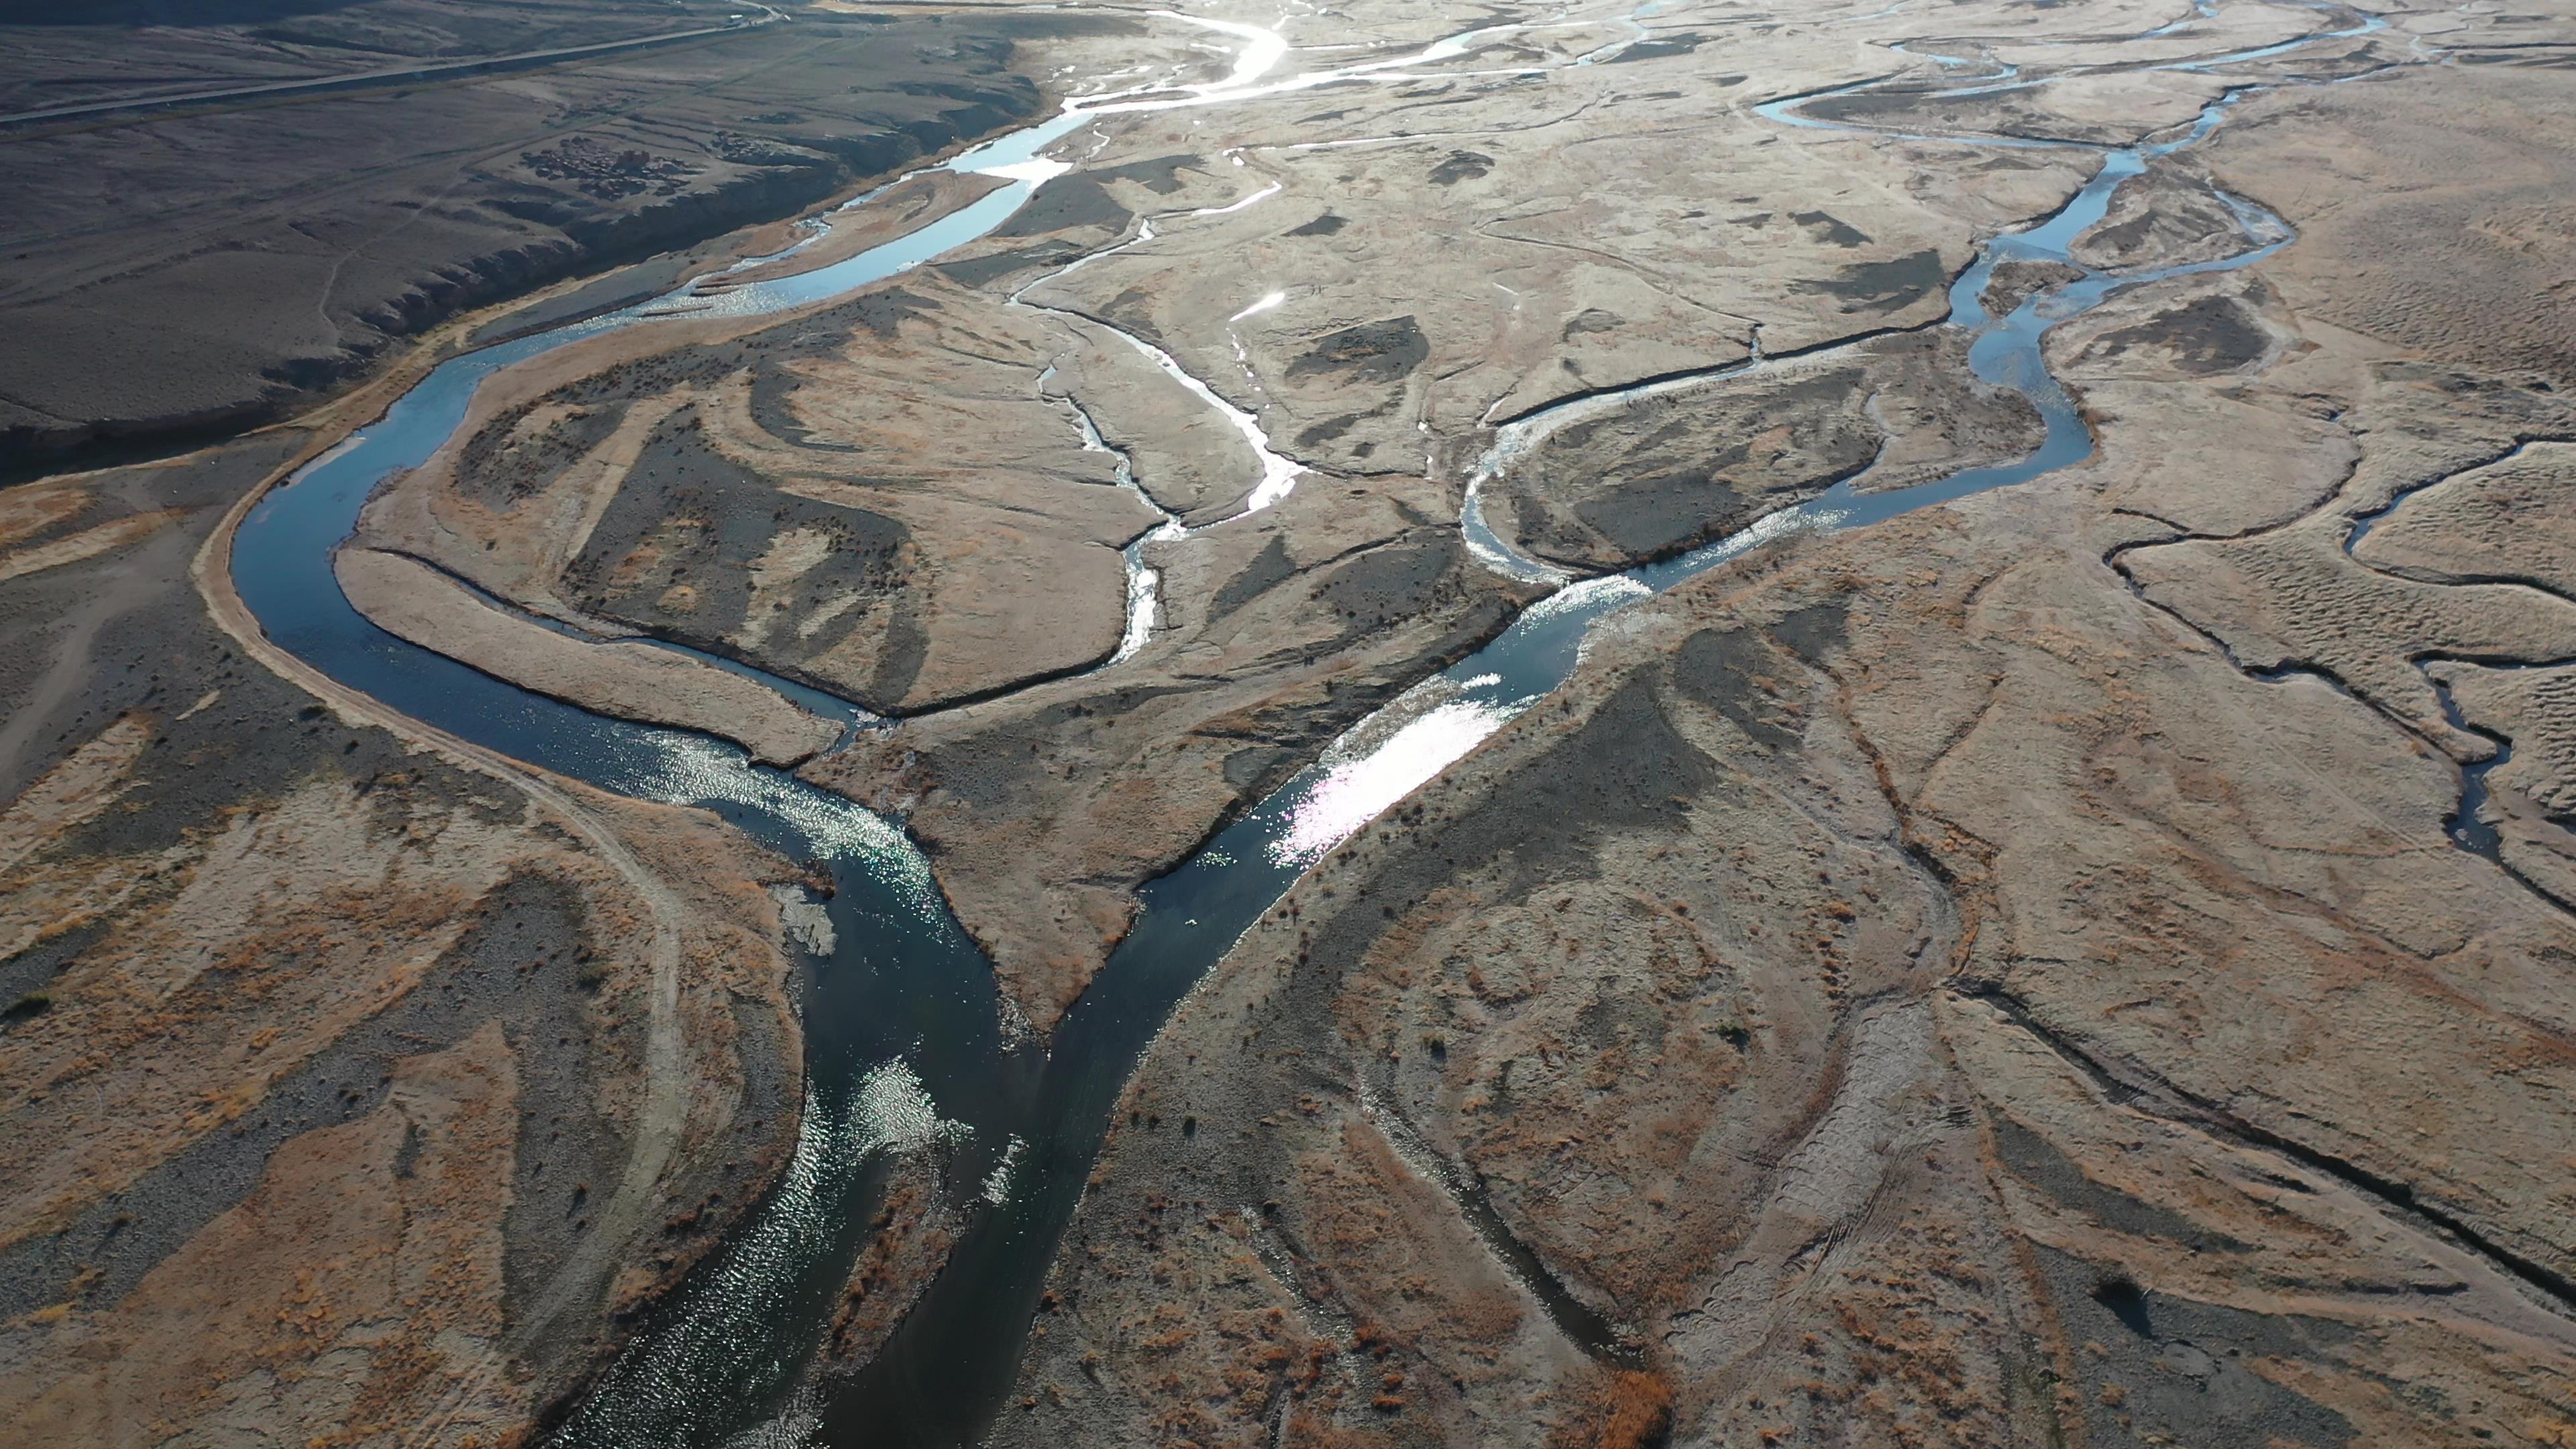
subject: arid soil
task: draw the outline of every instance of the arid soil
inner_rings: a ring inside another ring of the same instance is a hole
[[[0,875],[0,1109],[10,1124],[0,1225],[0,1408],[17,1442],[63,1446],[425,1435],[439,1444],[512,1437],[596,1369],[634,1308],[666,1288],[757,1196],[794,1133],[798,1036],[770,881],[791,874],[703,820],[551,784],[530,791],[337,711],[275,676],[208,620],[188,566],[229,504],[304,441],[288,432],[161,465],[27,484],[0,504],[0,607],[28,649],[12,655]]]
[[[152,464],[47,477],[0,494],[0,701],[0,1108],[12,1143],[0,1181],[0,1420],[25,1444],[518,1443],[571,1404],[655,1302],[766,1192],[796,1136],[803,1071],[782,908],[806,876],[702,816],[637,804],[527,773],[344,693],[261,638],[224,583],[226,529],[248,493],[384,406],[381,388],[281,427]],[[61,448],[258,418],[301,404],[417,334],[438,348],[632,300],[730,257],[784,246],[785,229],[716,232],[847,194],[852,182],[1032,112],[1044,89],[1007,65],[1020,38],[1121,28],[1117,21],[819,16],[790,48],[757,33],[492,80],[10,131],[0,145],[14,203],[0,466],[19,472]],[[180,90],[619,38],[707,20],[683,11],[385,4],[193,13],[191,28],[130,28],[149,14],[8,18],[12,107],[93,98],[155,65]],[[826,748],[841,731],[740,678],[639,643],[592,650],[500,614],[408,559],[348,556],[422,630],[463,610],[494,672],[633,713],[743,737],[780,763]],[[675,242],[697,244],[621,275],[435,332],[442,317]],[[399,357],[395,389],[427,364]]]
[[[0,250],[10,261],[0,285],[0,468],[16,474],[70,452],[155,445],[278,417],[342,384],[443,319],[564,278],[720,237],[683,264],[654,267],[583,296],[584,310],[640,300],[694,270],[776,247],[779,233],[735,228],[790,216],[922,155],[1037,113],[1046,89],[1012,63],[1015,46],[1125,23],[1103,17],[866,15],[798,5],[783,20],[666,48],[613,53],[543,69],[441,80],[413,88],[211,103],[176,111],[0,127]],[[339,5],[215,4],[176,28],[109,6],[41,16],[0,15],[0,93],[8,110],[125,94],[370,70],[412,59],[445,61],[723,24],[729,6],[634,7],[574,0],[532,7],[417,0]]]
[[[577,0],[546,0],[505,8],[436,0],[379,0],[361,5],[332,0],[212,0],[180,10],[148,0],[72,7],[15,5],[6,13],[15,63],[0,97],[0,116],[77,105],[196,95],[233,87],[354,75],[405,62],[434,63],[633,39],[721,22],[729,7],[709,4],[615,9]]]
[[[2028,454],[2044,429],[2027,401],[1973,381],[1947,294],[1984,242],[2064,205],[2111,146],[2174,139],[2223,100],[2218,130],[2120,189],[2073,259],[2122,272],[2219,262],[2288,227],[2263,260],[2134,285],[2049,335],[2045,356],[2097,443],[2074,467],[1859,529],[1787,533],[1600,625],[1567,682],[1311,868],[1184,1000],[1125,1089],[987,1442],[1001,1445],[2450,1446],[2576,1443],[2576,380],[2569,20],[2499,9],[2124,0],[1578,9],[1353,2],[1331,10],[1192,9],[1287,35],[1272,81],[1473,35],[1381,73],[1092,118],[1050,152],[1073,165],[990,236],[848,296],[753,319],[709,307],[584,341],[493,377],[445,448],[377,491],[337,563],[351,601],[400,636],[595,711],[716,733],[902,823],[995,972],[1010,1033],[1047,1044],[1137,920],[1139,892],[1404,690],[1492,638],[1557,584],[1671,557],[1850,483],[1873,494]],[[0,494],[0,700],[0,1420],[38,1444],[530,1443],[779,1173],[800,1112],[790,965],[803,874],[713,821],[524,771],[350,693],[263,638],[223,580],[227,509],[372,413],[356,402],[165,463],[46,478]],[[51,146],[37,208],[82,209],[66,176],[153,182],[139,138],[177,136],[240,171],[270,151],[358,180],[188,202],[165,229],[46,222],[0,310],[86,339],[0,353],[87,413],[0,374],[28,444],[279,405],[447,314],[685,236],[693,248],[448,325],[487,341],[643,296],[754,239],[707,234],[846,195],[856,178],[1069,93],[1221,77],[1246,36],[1167,13],[1058,13],[983,2],[872,16],[825,5],[705,46],[403,93],[0,136],[0,169]],[[891,1142],[863,1247],[796,1382],[820,1398],[868,1369],[1013,1177],[957,1179],[930,1134]],[[302,76],[354,36],[378,59],[650,30],[570,4],[459,33],[458,7],[377,1],[215,23],[170,86]],[[993,180],[925,174],[735,288],[825,265],[989,195]],[[120,337],[179,293],[226,313],[168,393]],[[717,654],[889,716],[850,739],[779,692],[639,636]],[[448,143],[350,162],[339,111],[373,107]],[[1984,294],[1998,313],[2079,273],[2017,261]],[[105,52],[71,26],[25,63],[70,78]],[[1470,489],[1510,560],[1468,545]]]
[[[2576,646],[2576,548],[2564,534],[2576,364],[2547,291],[2569,270],[2532,216],[2576,179],[2556,73],[2457,66],[2253,99],[2167,195],[2217,182],[2282,212],[2301,239],[2254,270],[2137,289],[2057,333],[2049,349],[2101,439],[2089,465],[1852,534],[1779,542],[1606,624],[1572,683],[1317,867],[1185,1003],[1131,1086],[1053,1277],[998,1443],[2547,1444],[2576,1431],[2576,1240],[2568,1232],[2576,760],[2563,721]],[[1738,495],[1792,499],[1863,458],[1846,383],[1788,403],[1820,370],[1802,362],[1710,385],[1710,412],[1653,397],[1558,434],[1504,478],[1526,544],[1586,570],[1659,551],[1777,503],[1639,507],[1672,535],[1619,536],[1620,504],[1694,465]],[[2131,265],[2215,256],[2215,221],[2123,204],[2086,240],[2086,260]],[[2495,844],[2454,842],[2464,777],[2510,744],[2478,811]],[[1769,452],[1725,454],[1771,425]]]
[[[2038,445],[2040,419],[2020,397],[1977,386],[1965,371],[1965,345],[1953,334],[1934,332],[1882,337],[1643,398],[1568,409],[1567,421],[1544,432],[1504,467],[1486,516],[1525,553],[1585,573],[1604,572],[1684,552],[1865,474],[1872,489],[1902,487],[1981,463],[2018,459]]]
[[[1878,456],[1903,480],[2025,449],[2029,410],[1962,387],[1956,342],[1929,335],[1978,230],[2049,208],[2082,180],[2071,160],[1878,147],[1762,122],[1682,48],[1597,67],[1570,63],[1622,38],[1607,22],[1516,32],[1415,83],[1231,103],[1218,149],[1189,110],[1111,117],[1084,131],[1086,161],[987,239],[844,303],[748,331],[707,321],[705,339],[638,358],[620,337],[549,358],[488,390],[468,435],[375,503],[364,540],[429,559],[518,606],[612,632],[641,628],[815,684],[910,722],[808,767],[811,777],[904,819],[1022,1011],[1042,1029],[1082,991],[1133,915],[1133,892],[1404,686],[1495,633],[1532,592],[1479,566],[1457,538],[1459,493],[1494,424],[1645,377],[1713,370],[1752,352],[1816,354],[1792,372],[1675,397],[1669,437],[1624,420],[1549,435],[1549,466],[1514,479],[1495,512],[1541,554],[1592,565],[1665,554],[1805,496]],[[1199,531],[1142,547],[1158,577],[1155,626],[1135,657],[1101,670],[1123,636],[1127,575],[1117,552],[1168,518]],[[1245,515],[1261,465],[1224,408],[1242,409],[1298,480],[1282,502]],[[1765,42],[1791,83],[1861,77],[1804,34]],[[1669,167],[1714,145],[1739,159],[1719,200],[1674,192]],[[1434,258],[1487,281],[1384,299],[1384,280]],[[1426,121],[1483,136],[1475,147],[1410,138]],[[1510,64],[1554,67],[1548,86],[1511,82]],[[1387,18],[1407,39],[1440,34],[1427,18]],[[1596,141],[1583,118],[1616,108],[1622,125]],[[1946,190],[1964,158],[1981,184]],[[1195,395],[1149,349],[1222,400]],[[1615,246],[1591,234],[1617,215]]]

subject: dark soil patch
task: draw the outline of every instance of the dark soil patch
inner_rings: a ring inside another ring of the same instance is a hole
[[[1844,310],[1895,313],[1946,287],[1949,278],[1937,251],[1924,249],[1890,261],[1863,263],[1841,269],[1833,279],[1798,283],[1799,291],[1835,296],[1851,304]]]
[[[2197,375],[2214,375],[2230,372],[2260,360],[2270,350],[2271,338],[2254,314],[2235,298],[2207,295],[2126,328],[2103,335],[2098,346],[2112,355],[2140,347],[2165,350],[2184,371]]]
[[[1295,377],[1324,373],[1341,373],[1358,382],[1392,382],[1415,371],[1428,357],[1428,342],[1412,315],[1406,316],[1350,327],[1321,338],[1312,350],[1289,365],[1288,376]]]

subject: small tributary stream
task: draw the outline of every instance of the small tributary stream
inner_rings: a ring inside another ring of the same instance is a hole
[[[2043,334],[2125,286],[2248,264],[2287,243],[2288,228],[2252,203],[2230,201],[2245,227],[2245,250],[2226,259],[2122,276],[2091,271],[1991,317],[1982,299],[1994,265],[2008,259],[2062,261],[2123,181],[2220,124],[2226,100],[2176,139],[2136,149],[2065,145],[2100,156],[2099,171],[2062,209],[2032,229],[1992,239],[1951,287],[1949,324],[1970,332],[1969,365],[1979,381],[2026,397],[2046,421],[2045,441],[2031,457],[1900,490],[1870,491],[1868,475],[1689,555],[1559,588],[1483,649],[1392,703],[1173,871],[1141,889],[1137,924],[1043,1047],[1008,1029],[991,968],[948,913],[924,858],[896,826],[708,737],[605,718],[501,682],[381,631],[346,603],[330,559],[380,482],[427,459],[460,425],[475,386],[496,371],[571,342],[676,310],[769,313],[842,296],[988,234],[1066,165],[1042,154],[1077,129],[1121,111],[1203,106],[1316,86],[1412,78],[1501,31],[1480,30],[1391,58],[1265,81],[1288,53],[1278,36],[1249,27],[1193,20],[1244,42],[1235,74],[1215,84],[1148,88],[1077,102],[1055,118],[966,152],[946,169],[1000,176],[1010,184],[919,231],[831,266],[698,299],[682,294],[450,359],[339,448],[270,493],[245,516],[233,545],[233,584],[271,640],[356,691],[499,754],[633,798],[707,808],[786,857],[820,861],[837,886],[827,906],[835,944],[805,981],[806,1107],[787,1177],[659,1310],[557,1436],[571,1446],[705,1445],[752,1433],[765,1441],[950,1445],[973,1440],[1007,1393],[1056,1243],[1077,1206],[1118,1092],[1173,1008],[1244,930],[1325,852],[1564,683],[1595,621],[1788,532],[1855,527],[2057,470],[2091,455],[2091,433],[2043,363]],[[965,1222],[948,1264],[875,1362],[823,1403],[798,1398],[801,1377],[869,1231],[867,1224],[897,1153],[943,1152]],[[1555,426],[1629,401],[1617,393],[1529,416],[1502,430],[1486,469],[1499,470]],[[1540,570],[1469,516],[1469,543],[1498,569]],[[1807,127],[1806,97],[1760,108],[1773,121]],[[1963,145],[2057,145],[1951,136]],[[1930,56],[1959,77],[1964,59]]]

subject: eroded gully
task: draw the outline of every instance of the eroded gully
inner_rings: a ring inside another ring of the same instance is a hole
[[[2174,140],[2132,148],[1959,135],[1920,141],[2094,151],[2100,170],[2064,207],[2032,229],[1992,239],[1951,287],[1948,324],[1968,331],[1974,377],[2029,399],[2047,426],[2034,455],[1900,490],[1870,491],[1866,474],[1714,545],[1618,575],[1566,583],[1485,648],[1382,709],[1178,868],[1141,889],[1137,924],[1043,1049],[1013,1028],[987,964],[949,915],[925,860],[896,826],[707,737],[604,718],[509,685],[383,633],[347,605],[329,563],[371,490],[447,441],[482,378],[544,351],[676,310],[766,313],[837,298],[990,233],[1068,164],[1042,154],[1077,129],[1119,112],[1215,105],[1324,85],[1407,79],[1518,27],[1488,27],[1392,57],[1264,81],[1289,52],[1273,32],[1193,18],[1243,43],[1233,75],[1214,83],[1142,87],[1074,102],[1056,118],[967,151],[944,169],[1002,177],[1005,187],[914,233],[825,268],[703,297],[681,294],[449,360],[340,447],[256,503],[233,539],[232,584],[272,641],[352,690],[494,752],[634,798],[708,808],[782,854],[819,861],[835,881],[805,989],[807,1091],[803,1123],[789,1171],[757,1209],[662,1306],[556,1434],[562,1445],[714,1444],[735,1438],[942,1445],[972,1441],[1008,1390],[1054,1247],[1078,1202],[1118,1091],[1167,1015],[1229,945],[1322,854],[1561,685],[1596,621],[1785,534],[1855,527],[2039,476],[2089,457],[2093,438],[2040,356],[2044,332],[2127,286],[2250,264],[2287,243],[2288,229],[2253,203],[2232,199],[2247,245],[2227,259],[2132,273],[2089,271],[1993,317],[1981,300],[1994,265],[2009,258],[2061,261],[2124,181],[2218,126],[2236,90]],[[939,1153],[962,1226],[948,1263],[875,1360],[825,1400],[804,1372],[858,1252],[890,1166],[912,1152]],[[1760,360],[1545,409],[1502,428],[1479,473],[1489,480],[1553,428],[1650,393],[1696,386]],[[1275,501],[1296,479],[1249,416],[1131,336],[1126,340],[1235,421],[1265,467],[1245,506]],[[1491,534],[1472,507],[1462,523],[1477,555],[1503,571],[1559,577]],[[1115,661],[1133,653],[1151,629],[1152,593],[1131,575],[1129,626]],[[1777,123],[1873,133],[1803,115],[1811,95],[1758,108]],[[1925,56],[1951,75],[1972,68],[1964,57]],[[2366,19],[2297,44],[2375,29]],[[2253,51],[2168,67],[2258,58]]]

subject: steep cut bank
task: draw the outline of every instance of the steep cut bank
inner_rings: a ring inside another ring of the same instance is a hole
[[[689,274],[784,246],[792,234],[749,224],[781,221],[918,158],[1032,117],[1050,103],[1042,85],[1014,68],[1015,47],[1131,27],[1118,17],[997,13],[910,18],[798,5],[785,21],[508,76],[462,78],[400,90],[202,106],[184,112],[0,130],[0,185],[13,198],[0,237],[12,266],[0,293],[0,477],[206,439],[279,418],[358,378],[433,325],[458,314],[676,248],[682,253],[568,293],[554,320],[655,295]],[[103,41],[86,27],[0,23],[0,86],[42,89],[91,64]],[[418,33],[411,0],[374,0],[334,11],[335,46],[394,45]],[[196,50],[246,70],[241,50],[302,56],[291,26],[256,44],[209,18]],[[572,4],[553,37],[621,36],[634,28],[613,4]],[[449,6],[465,43],[507,44],[500,5]],[[184,69],[191,31],[155,32],[153,47]]]

